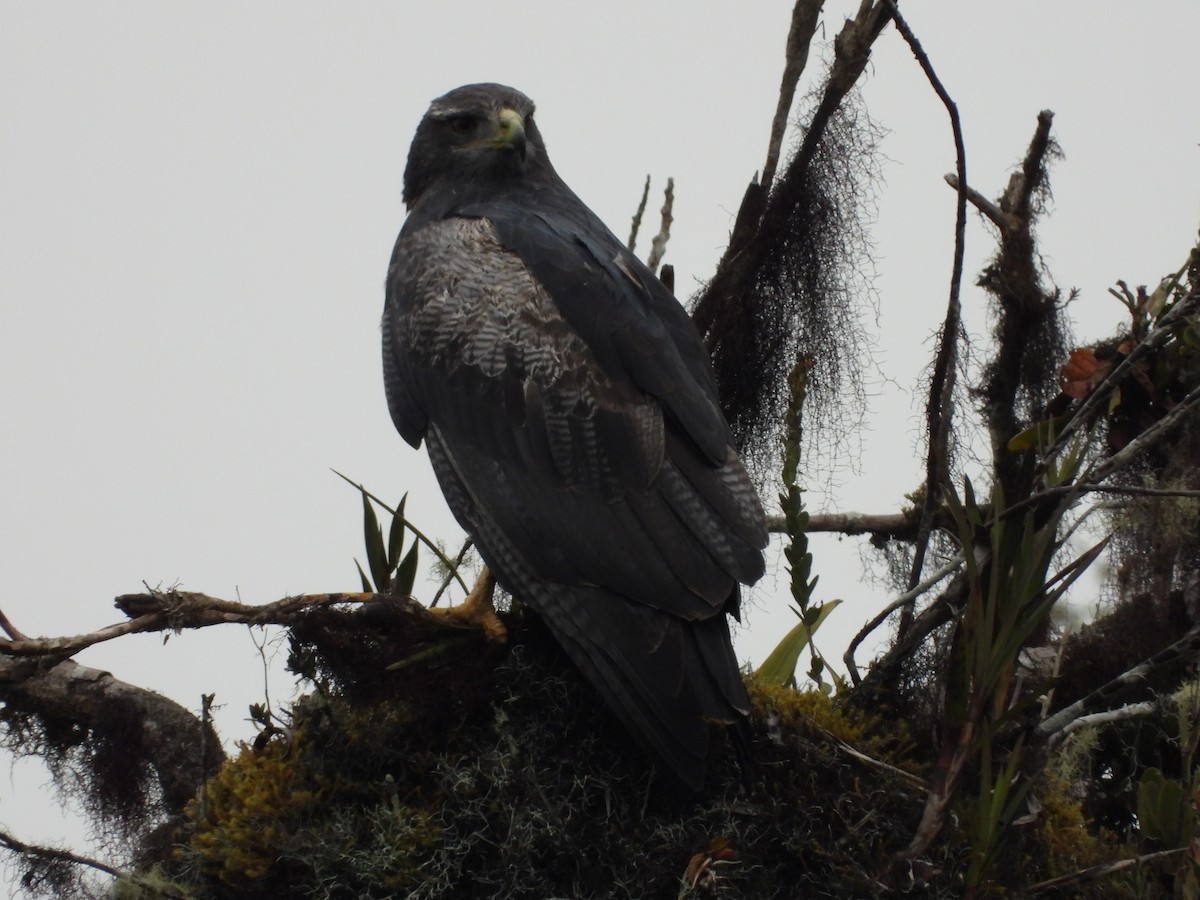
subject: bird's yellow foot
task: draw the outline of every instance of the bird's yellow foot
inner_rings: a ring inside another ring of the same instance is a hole
[[[453,623],[481,629],[488,640],[498,644],[507,640],[507,630],[495,610],[493,599],[496,582],[489,569],[485,565],[475,585],[461,604],[446,608],[430,608],[428,612],[437,616],[450,619]]]

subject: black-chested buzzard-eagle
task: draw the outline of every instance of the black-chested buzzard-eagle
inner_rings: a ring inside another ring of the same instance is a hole
[[[404,176],[404,199],[409,211],[390,262],[383,319],[383,364],[388,404],[394,423],[408,443],[425,444],[448,504],[499,583],[537,612],[615,713],[682,782],[697,789],[704,781],[710,721],[744,728],[749,705],[730,640],[727,615],[738,616],[739,587],[760,577],[767,535],[761,503],[731,443],[704,346],[682,307],[564,183],[550,164],[527,96],[499,84],[461,86],[434,101],[416,131]]]

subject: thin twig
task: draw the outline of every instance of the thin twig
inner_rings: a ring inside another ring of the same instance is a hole
[[[807,62],[810,44],[817,27],[824,0],[797,0],[793,8],[785,52],[785,64],[775,113],[772,123],[767,155],[762,174],[761,183],[764,190],[769,191],[775,175],[797,85]]]
[[[651,176],[647,174],[639,204],[632,219],[631,230],[627,245],[628,249],[631,253],[635,251],[637,237],[648,200],[651,181]]]
[[[442,583],[429,604],[431,608],[437,607],[442,597],[455,577],[467,554],[474,545],[473,539],[468,537],[464,542],[462,547],[453,562],[453,566],[448,568]]]
[[[864,626],[849,644],[843,658],[852,681],[856,687],[862,681],[854,657],[855,651],[870,634],[876,629],[896,610],[913,604],[917,598],[960,568],[965,560],[960,553],[941,568],[934,572],[925,580],[913,588],[900,595]]]
[[[673,178],[668,178],[666,187],[664,191],[664,203],[660,211],[661,215],[660,227],[659,231],[652,240],[651,251],[647,260],[647,267],[655,273],[665,253],[666,245],[670,237],[670,230],[673,220],[674,182]]]
[[[940,81],[921,45],[892,0],[885,0],[893,22],[907,44],[948,113],[953,134],[956,159],[956,175],[959,186],[957,193],[954,252],[948,303],[932,378],[926,411],[929,440],[926,462],[925,495],[909,579],[909,589],[915,588],[921,579],[941,488],[948,474],[948,452],[953,413],[953,398],[958,341],[961,333],[961,283],[964,263],[967,202],[967,179],[965,147],[957,106]],[[912,624],[911,607],[906,607],[900,626],[900,634],[904,633]]]
[[[929,786],[925,780],[914,774],[889,763],[871,756],[858,750],[832,732],[822,726],[814,720],[808,719],[805,723],[832,742],[841,750],[853,758],[870,767],[887,773],[897,778],[916,790],[927,791]]]
[[[1190,489],[1171,489],[1136,486],[1077,483],[1056,486],[1042,490],[1010,506],[1002,514],[1002,518],[1038,505],[1043,501],[1061,496],[1096,493],[1131,496],[1139,496],[1171,498],[1200,499],[1200,490]],[[1153,441],[1142,443],[1141,449],[1148,447]]]
[[[1073,886],[1106,878],[1132,867],[1169,858],[1183,853],[1190,848],[1177,848],[1145,854],[1134,858],[1093,866],[1077,872],[1043,881],[1023,889],[1025,893],[1036,893]]]

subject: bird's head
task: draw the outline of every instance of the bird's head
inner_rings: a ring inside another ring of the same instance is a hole
[[[497,84],[483,83],[460,87],[434,100],[419,126],[410,149],[404,177],[404,201],[410,209],[429,188],[439,184],[454,190],[472,184],[502,184],[547,171],[552,172],[541,137],[533,120],[534,104],[527,96],[512,88]]]

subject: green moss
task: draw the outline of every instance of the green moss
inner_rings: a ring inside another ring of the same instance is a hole
[[[295,763],[299,756],[291,752],[290,742],[275,738],[258,750],[244,744],[238,755],[227,762],[203,789],[202,798],[192,804],[188,811],[195,824],[189,846],[205,862],[208,873],[227,883],[238,885],[260,882],[270,876],[280,857],[286,853],[294,828],[314,815],[324,792],[319,785],[322,779]]]
[[[868,755],[909,770],[918,771],[920,766],[915,762],[915,746],[909,734],[906,720],[893,718],[889,719],[851,704],[845,704],[818,690],[798,690],[749,679],[747,684],[753,705],[762,713],[772,713],[778,717],[777,726],[783,731],[818,742],[831,736]]]
[[[1035,835],[1032,844],[1038,855],[1037,862],[1048,878],[1059,877],[1127,856],[1137,855],[1134,848],[1120,846],[1110,833],[1096,831],[1087,820],[1079,802],[1070,796],[1070,786],[1049,775],[1040,780],[1034,793],[1041,808],[1034,829]],[[1121,896],[1109,893],[1103,896]]]

